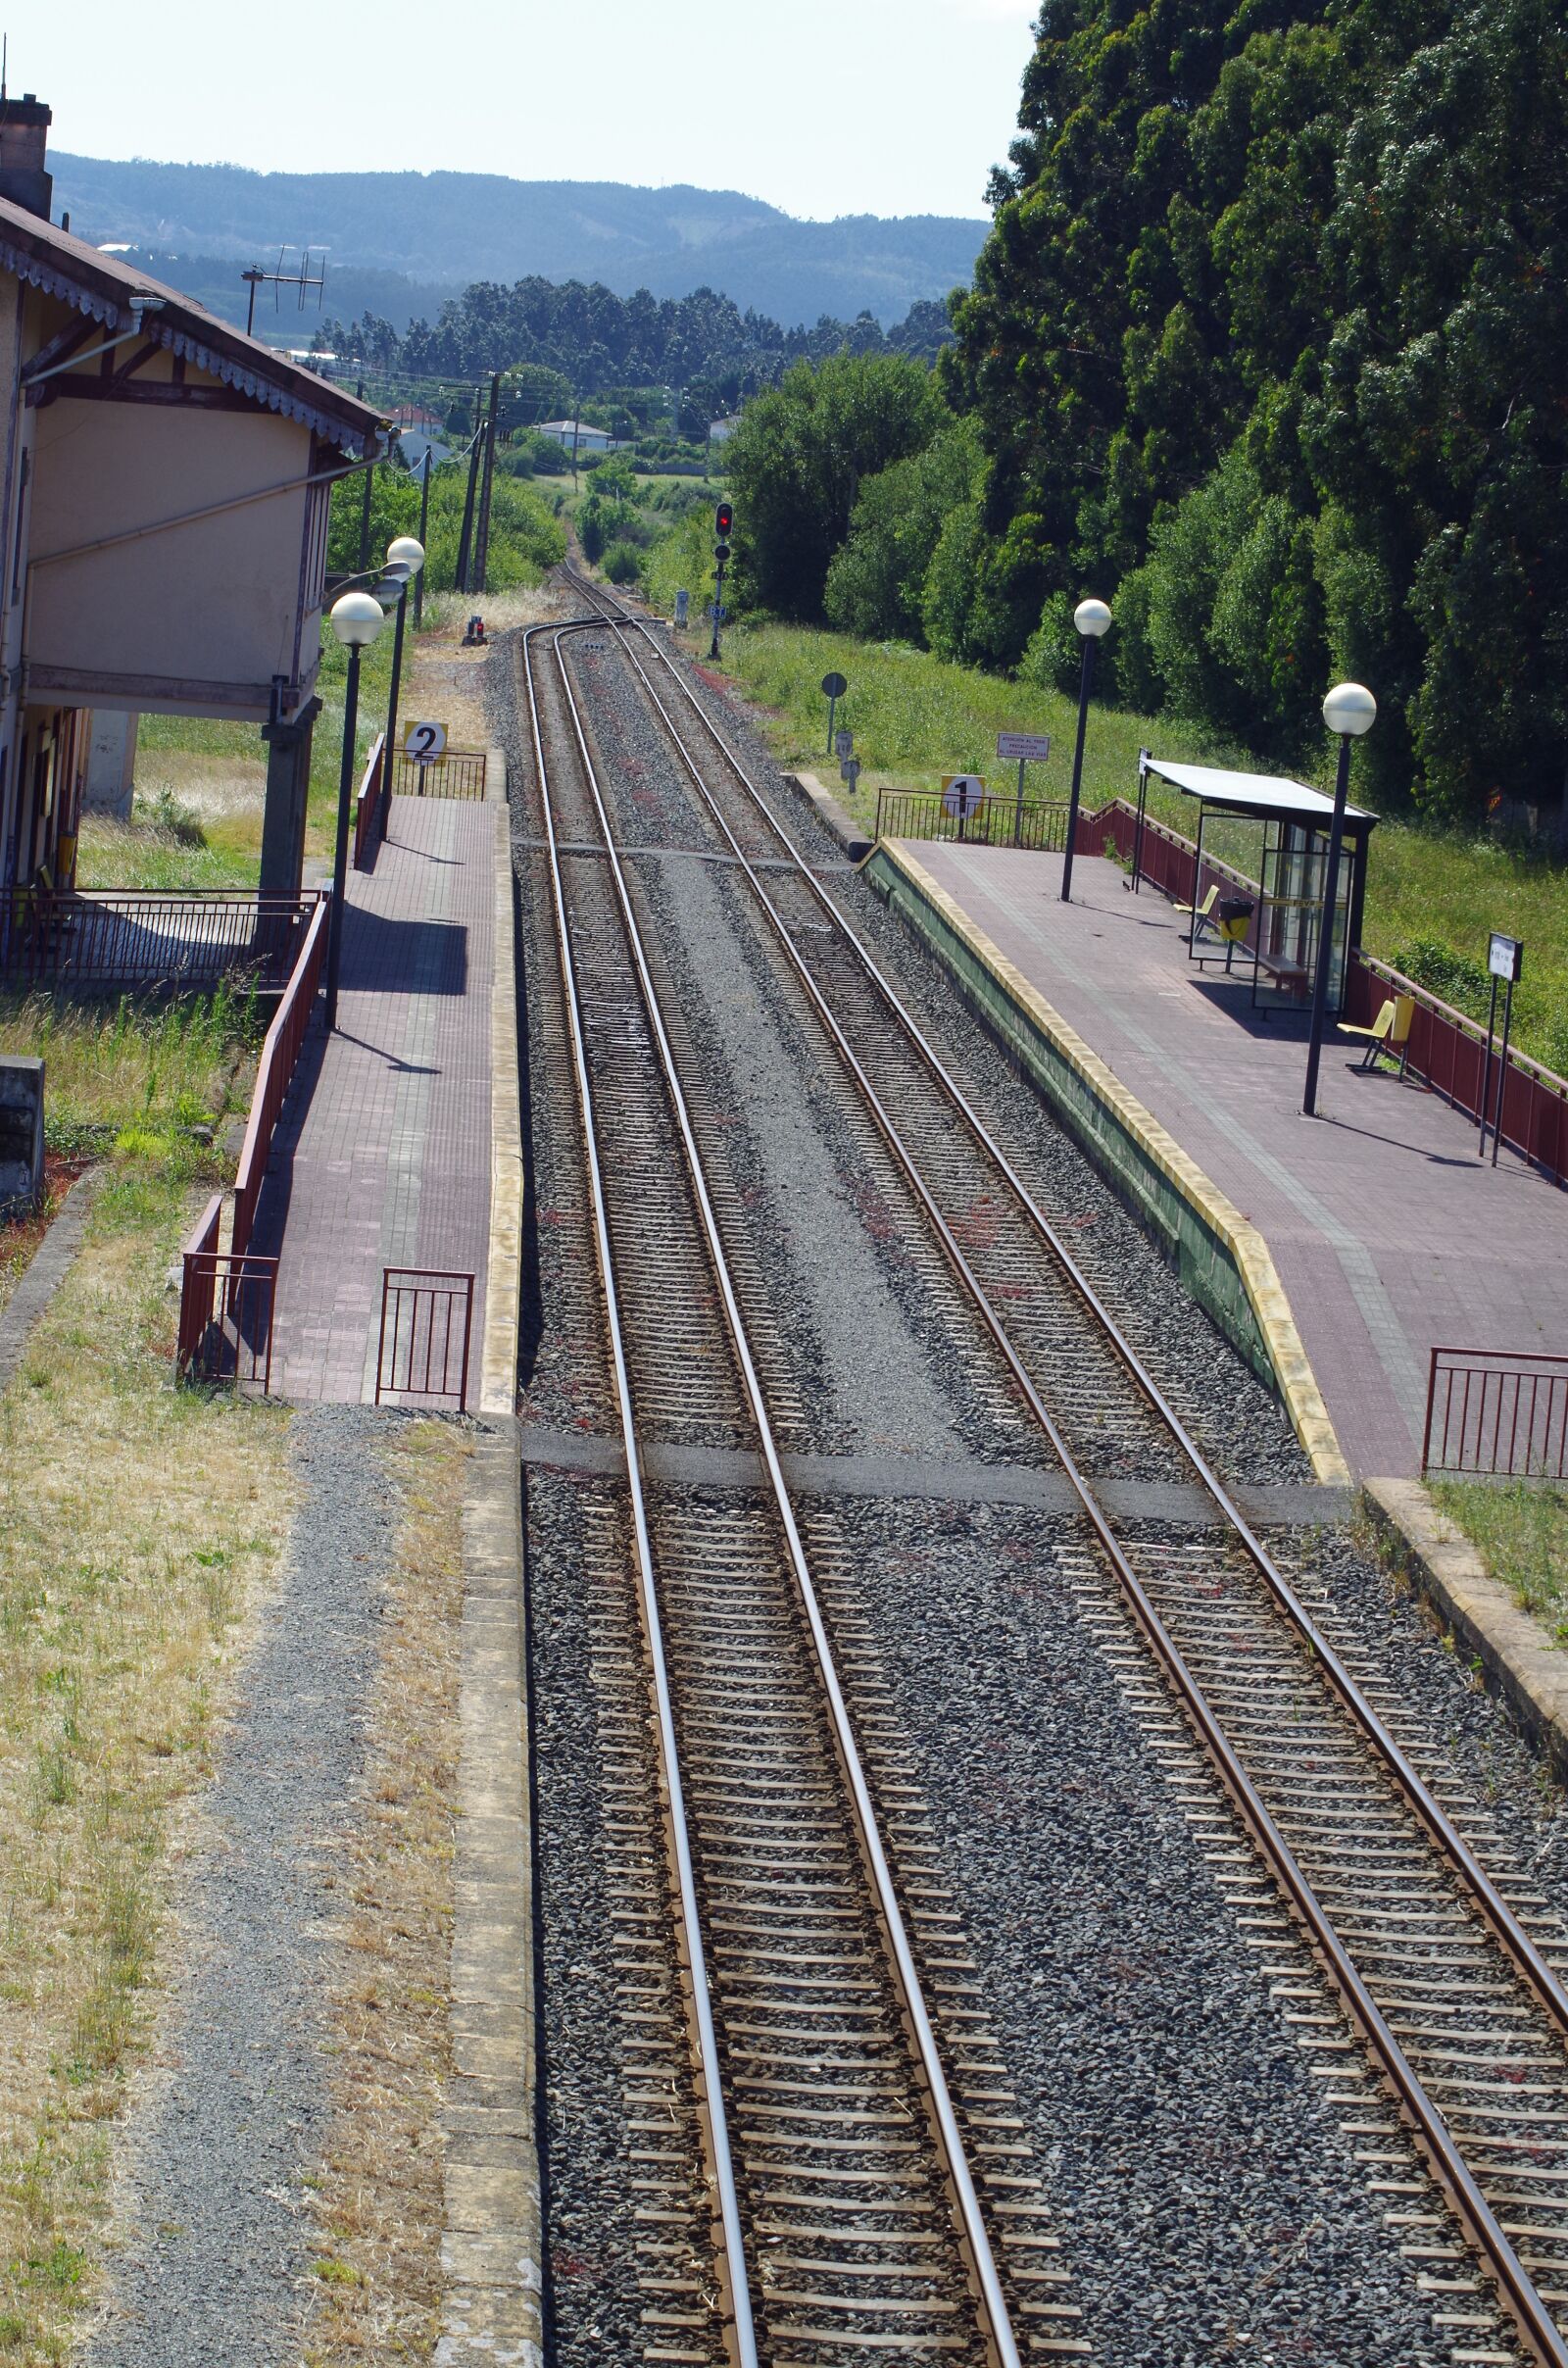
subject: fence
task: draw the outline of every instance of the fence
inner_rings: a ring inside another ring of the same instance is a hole
[[[277,1258],[186,1249],[183,1260],[179,1350],[175,1367],[180,1378],[257,1387],[264,1396],[270,1392]]]
[[[1381,962],[1358,951],[1351,955],[1348,972],[1345,1018],[1356,1024],[1371,1024],[1382,1003],[1391,996],[1409,995],[1414,1002],[1406,1067],[1479,1125],[1486,1054],[1486,1028]],[[1510,1046],[1506,1076],[1502,1079],[1500,1136],[1505,1144],[1559,1184],[1568,1179],[1568,1081]],[[1498,1061],[1494,1052],[1488,1100],[1494,1111],[1498,1093]]]
[[[330,913],[330,898],[322,897],[318,904],[301,954],[264,1043],[235,1184],[232,1246],[237,1255],[247,1252],[275,1126],[297,1063],[320,979]]]
[[[1422,1463],[1423,1474],[1562,1481],[1568,1478],[1568,1357],[1434,1348],[1431,1357]]]
[[[875,836],[1018,848],[1032,852],[1064,852],[1069,809],[1065,803],[1027,801],[1020,807],[1014,797],[989,795],[965,817],[950,814],[939,792],[878,790]],[[1094,818],[1080,813],[1076,852],[1101,852],[1088,846],[1084,826]]]
[[[114,890],[74,892],[32,889],[15,892],[2,962],[6,977],[32,985],[84,990],[173,988],[204,992],[228,979],[267,990],[281,987],[291,973],[316,902],[315,896],[265,894],[252,891],[140,892]]]
[[[353,849],[353,864],[356,869],[373,869],[376,851],[385,834],[387,799],[383,794],[386,745],[384,733],[377,736],[370,749],[356,797]]]
[[[448,750],[438,759],[424,765],[404,753],[396,754],[392,769],[392,783],[397,794],[483,801],[486,794],[487,756],[484,752]]]
[[[466,1411],[474,1274],[393,1267],[384,1269],[375,1399],[378,1406],[385,1397],[454,1400]]]

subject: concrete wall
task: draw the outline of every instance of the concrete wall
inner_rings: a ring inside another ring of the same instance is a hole
[[[129,820],[132,812],[138,716],[134,711],[99,710],[92,714],[82,796],[82,812],[107,815],[118,820]]]
[[[118,692],[124,707],[264,718],[274,674],[294,680],[306,494],[299,490],[171,528],[159,522],[235,496],[306,476],[313,443],[307,427],[253,407],[242,412],[75,400],[67,396],[39,409],[29,551],[27,652],[32,688],[86,705],[106,705]],[[298,671],[305,690],[315,677],[316,638],[308,617]],[[55,557],[133,528],[160,529],[75,556]],[[170,379],[171,360],[160,355],[142,375]],[[192,369],[188,383],[217,388]]]

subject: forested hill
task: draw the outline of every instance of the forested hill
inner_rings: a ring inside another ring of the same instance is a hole
[[[62,153],[52,156],[56,205],[70,210],[74,228],[96,243],[122,242],[149,250],[254,262],[285,243],[328,248],[331,270],[353,265],[449,285],[530,276],[602,282],[616,293],[680,297],[705,284],[787,324],[870,312],[886,324],[967,280],[987,226],[984,222],[941,217],[851,218],[828,223],[802,222],[741,193],[683,186],[650,189],[610,182],[524,181],[475,173],[260,173],[233,167],[97,160]]]
[[[1285,0],[1046,0],[1010,169],[996,180],[997,218],[944,370],[952,401],[973,414],[986,460],[969,522],[961,639],[970,654],[1010,666],[1033,640],[1032,664],[1076,678],[1070,604],[1086,590],[1110,597],[1118,622],[1106,645],[1121,692],[1144,708],[1165,703],[1284,754],[1314,743],[1321,687],[1345,673],[1369,683],[1383,710],[1365,752],[1374,784],[1439,814],[1475,817],[1503,800],[1556,807],[1568,768],[1568,42],[1558,0],[1349,0],[1310,7]]]
[[[690,431],[701,435],[710,421],[774,381],[790,364],[836,354],[899,353],[929,364],[951,335],[945,306],[921,303],[885,332],[869,312],[849,322],[823,316],[813,326],[790,328],[705,287],[681,299],[657,300],[644,289],[625,301],[602,284],[556,283],[535,276],[507,287],[480,282],[445,304],[434,322],[420,320],[402,337],[388,321],[368,314],[353,324],[329,318],[318,332],[322,346],[388,380],[469,379],[529,365],[557,373],[562,385],[559,404],[572,387],[579,397],[633,387],[672,388],[685,394]]]

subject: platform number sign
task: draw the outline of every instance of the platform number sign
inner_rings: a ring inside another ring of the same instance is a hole
[[[942,800],[945,811],[952,817],[961,823],[978,812],[984,801],[986,790],[983,778],[972,774],[956,774],[944,777],[942,783]]]
[[[406,725],[402,736],[402,755],[419,765],[426,765],[443,761],[446,752],[448,735],[445,723],[432,721],[415,721]]]

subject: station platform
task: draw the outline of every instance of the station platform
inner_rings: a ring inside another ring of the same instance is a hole
[[[897,843],[897,855],[938,884],[1264,1238],[1346,1459],[1357,1480],[1418,1473],[1432,1347],[1561,1353],[1568,1348],[1568,1194],[1504,1149],[1494,1169],[1477,1159],[1477,1127],[1419,1082],[1358,1067],[1363,1046],[1331,1030],[1324,1044],[1316,1120],[1301,1115],[1307,1018],[1252,1009],[1250,962],[1231,977],[1189,963],[1182,918],[1156,890],[1129,893],[1121,868],[1100,858],[1075,859],[1072,905],[1060,903],[1061,857],[924,841]]]
[[[505,804],[394,796],[373,871],[349,871],[337,1031],[328,1038],[317,1024],[306,1044],[272,1144],[252,1242],[255,1251],[279,1257],[270,1388],[286,1400],[368,1404],[375,1396],[383,1270],[390,1266],[473,1272],[469,1406],[478,1406],[491,1223],[493,999],[496,980],[498,866],[509,866]]]

